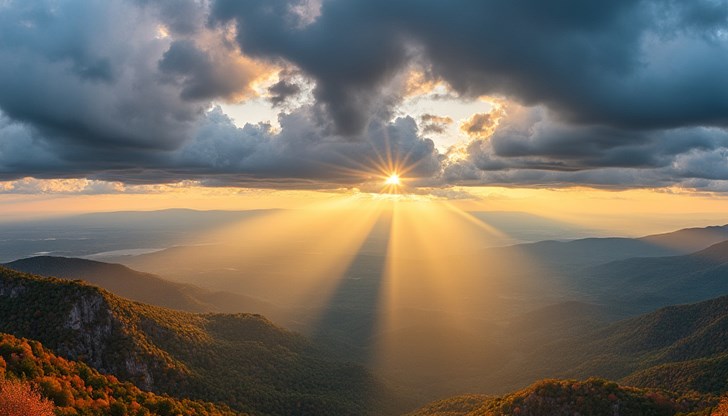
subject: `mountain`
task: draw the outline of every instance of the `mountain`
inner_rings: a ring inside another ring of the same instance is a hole
[[[225,403],[235,410],[259,415],[328,414],[394,414],[403,405],[388,388],[357,365],[332,361],[314,345],[301,336],[276,327],[260,315],[244,314],[194,314],[141,304],[117,297],[102,289],[79,282],[37,276],[0,268],[0,328],[0,332],[37,340],[65,358],[82,360],[103,373],[112,374],[153,392]]]
[[[506,383],[507,373],[520,373],[517,378],[568,377],[586,377],[597,376],[622,381],[633,385],[655,387],[675,391],[697,391],[716,394],[728,392],[728,295],[715,299],[693,304],[666,307],[647,314],[621,321],[599,329],[541,346],[526,359],[501,374],[501,382]]]
[[[500,245],[539,241],[552,239],[567,240],[603,235],[605,231],[591,228],[586,228],[573,224],[526,212],[512,211],[468,211],[467,214],[502,233]]]
[[[657,246],[668,247],[684,253],[690,253],[701,250],[717,243],[728,240],[728,225],[712,226],[697,228],[688,228],[668,233],[658,234],[647,236],[640,239],[641,240]]]
[[[468,360],[465,371],[441,372],[444,376],[438,385],[440,393],[463,391],[480,391],[499,394],[521,388],[537,380],[551,377],[584,379],[590,377],[602,377],[633,386],[659,388],[677,392],[696,391],[708,394],[722,394],[728,392],[728,321],[728,295],[699,303],[666,307],[649,313],[614,322],[613,308],[575,302],[567,302],[535,310],[514,318],[498,330],[486,334],[490,342],[477,344],[485,354],[492,355],[490,364],[477,366],[478,360]],[[469,339],[460,337],[458,343],[466,343]]]
[[[434,269],[423,264],[440,264],[461,265],[449,278],[460,291],[461,309],[467,313],[497,319],[508,318],[508,314],[570,300],[599,303],[581,283],[588,274],[581,271],[604,263],[635,257],[660,257],[690,254],[684,250],[698,247],[705,249],[728,232],[728,227],[713,227],[709,229],[688,229],[667,234],[636,239],[628,238],[591,238],[569,241],[547,241],[503,247],[476,247],[456,253],[436,250],[425,258],[416,258],[420,254],[407,252],[397,256],[388,256],[388,239],[379,239],[392,226],[382,219],[382,225],[365,238],[357,252],[333,256],[330,248],[326,250],[313,249],[322,244],[307,233],[289,241],[266,245],[255,235],[235,231],[236,241],[204,246],[180,246],[154,252],[118,259],[121,263],[138,270],[154,273],[176,282],[193,284],[213,290],[241,293],[288,307],[302,309],[331,308],[328,297],[317,295],[326,291],[316,291],[313,295],[304,297],[295,294],[311,282],[320,282],[341,288],[335,299],[341,305],[361,304],[362,293],[374,290],[377,294],[385,266],[403,271],[401,282],[404,292],[413,293],[422,291],[421,281]],[[433,299],[414,296],[411,306],[426,309],[431,307]],[[278,262],[273,252],[285,249],[287,262]],[[345,266],[338,264],[351,255]]]
[[[208,234],[224,228],[238,225],[244,222],[274,214],[277,210],[224,211],[220,210],[200,211],[185,209],[170,209],[155,211],[127,211],[94,213],[33,220],[5,222],[0,221],[0,263],[43,254],[73,257],[82,257],[91,256],[98,260],[122,257],[142,252],[148,252],[182,244],[190,245],[205,243]]]
[[[38,256],[19,260],[4,264],[8,269],[45,276],[57,277],[67,279],[81,279],[93,285],[101,287],[117,295],[148,304],[190,312],[224,312],[228,313],[245,312],[254,312],[276,317],[279,309],[268,303],[251,297],[229,292],[214,292],[192,285],[171,282],[153,274],[136,271],[123,265],[77,258]]]
[[[647,236],[639,238],[608,237],[604,238],[586,238],[569,241],[556,241],[550,240],[492,249],[498,251],[514,251],[547,265],[556,266],[560,269],[566,267],[586,267],[619,260],[636,257],[655,257],[681,255],[692,253],[728,239],[728,225],[699,228],[690,228],[668,233]]]
[[[568,338],[590,330],[603,327],[609,323],[625,317],[612,308],[606,306],[575,301],[568,301],[550,305],[516,316],[509,321],[505,329],[513,349],[520,350],[526,350],[535,345],[541,345],[552,342],[556,339]]]
[[[586,282],[591,280],[588,268],[638,255],[654,257],[685,256],[684,250],[713,243],[726,228],[717,227],[709,234],[688,230],[642,239],[614,238],[591,238],[567,242],[551,241],[500,248],[485,248],[476,255],[465,253],[459,258],[443,258],[441,264],[472,266],[449,268],[464,271],[447,274],[448,286],[453,303],[444,307],[436,294],[428,298],[412,294],[425,293],[428,269],[421,264],[440,264],[432,259],[386,258],[387,249],[356,256],[336,287],[334,295],[319,297],[317,292],[303,299],[308,307],[322,309],[314,331],[307,332],[356,351],[348,355],[366,363],[370,355],[378,354],[386,376],[400,384],[435,395],[443,395],[461,391],[505,392],[542,378],[556,375],[568,377],[568,366],[555,368],[559,373],[540,372],[541,362],[522,364],[532,351],[558,341],[603,328],[609,323],[669,304],[669,299],[631,299],[622,302],[633,290],[627,285],[608,283],[615,296],[602,296],[602,285],[589,286]],[[290,273],[272,273],[269,261],[245,261],[244,251],[221,247],[206,246],[178,248],[130,258],[123,263],[173,278],[229,290],[269,299],[294,284]],[[377,321],[382,306],[379,302],[384,264],[410,273],[397,280],[402,296],[411,299],[407,311],[397,311],[399,321],[407,320],[401,314],[428,311],[432,317],[395,328],[386,328]],[[331,260],[312,254],[299,258],[301,268]],[[700,298],[675,298],[679,302],[704,300],[721,293],[703,289]],[[457,319],[434,319],[435,315],[457,314]],[[466,320],[473,321],[462,329],[452,325]],[[382,358],[381,344],[387,344],[386,357]],[[691,242],[689,246],[676,244],[682,240]],[[457,346],[453,349],[451,339],[458,339]],[[550,354],[540,355],[550,361]],[[542,308],[556,303],[558,307]]]
[[[146,392],[127,382],[121,382],[112,375],[104,375],[81,362],[68,360],[54,354],[37,341],[18,338],[8,334],[0,333],[0,379],[19,379],[30,384],[39,390],[42,396],[51,400],[56,407],[56,414],[62,416],[69,415],[139,415],[188,416],[226,416],[243,415],[231,410],[227,406],[157,395],[153,393]]]
[[[647,258],[632,258],[591,267],[578,272],[578,277],[574,279],[585,292],[594,293],[601,301],[613,304],[631,305],[636,311],[644,311],[671,304],[693,302],[728,293],[728,240],[689,255]]]
[[[539,262],[544,265],[555,267],[559,269],[583,267],[636,256],[647,257],[665,256],[683,254],[679,250],[666,246],[655,245],[648,241],[640,239],[613,237],[609,238],[589,238],[563,242],[559,241],[546,241],[492,249],[490,250],[506,252],[517,252],[526,257]]]
[[[690,395],[679,395],[663,391],[626,387],[601,379],[592,378],[585,381],[567,380],[542,380],[522,390],[499,397],[479,395],[464,395],[437,401],[409,414],[409,416],[539,416],[602,415],[647,416],[698,415],[704,415],[717,404],[717,400],[708,396]]]

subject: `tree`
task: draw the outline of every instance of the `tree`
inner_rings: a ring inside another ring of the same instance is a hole
[[[0,380],[0,414],[4,416],[54,416],[54,407],[52,403],[46,399],[42,398],[40,394],[28,384],[23,382],[10,380]]]
[[[711,416],[728,416],[728,398],[724,398],[720,403],[718,407],[714,410]]]

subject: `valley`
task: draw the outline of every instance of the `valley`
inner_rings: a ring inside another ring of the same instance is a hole
[[[157,393],[223,404],[233,411],[255,414],[293,414],[292,402],[298,411],[325,414],[402,414],[434,398],[473,392],[505,395],[545,378],[580,379],[599,377],[632,386],[681,394],[702,394],[707,403],[714,403],[728,387],[725,383],[728,344],[723,336],[723,321],[728,322],[728,299],[716,295],[728,292],[721,270],[728,262],[728,227],[690,229],[640,238],[590,238],[565,242],[551,241],[482,249],[476,254],[443,257],[449,264],[488,264],[488,274],[473,273],[453,276],[461,292],[495,297],[458,297],[458,305],[423,303],[432,300],[413,278],[401,280],[399,289],[410,293],[393,308],[383,308],[380,292],[386,288],[387,270],[400,270],[404,276],[427,276],[429,272],[418,257],[387,258],[387,240],[382,237],[392,222],[385,218],[377,223],[328,299],[308,294],[306,303],[296,303],[286,296],[272,297],[286,282],[285,275],[260,276],[233,253],[241,247],[190,246],[120,257],[124,263],[147,268],[144,272],[123,265],[82,258],[43,256],[20,259],[4,264],[2,291],[4,321],[0,332],[35,340],[70,360],[82,360],[98,370]],[[309,271],[304,276],[323,279]]]

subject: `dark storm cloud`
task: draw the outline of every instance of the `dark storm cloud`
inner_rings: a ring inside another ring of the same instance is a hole
[[[226,98],[245,92],[257,64],[238,54],[238,46],[225,41],[224,32],[207,28],[195,3],[183,2],[178,9],[165,1],[112,1],[96,3],[71,0],[53,7],[47,2],[14,2],[0,4],[0,127],[0,179],[13,180],[29,176],[40,178],[87,178],[136,184],[170,183],[190,179],[217,186],[222,185],[292,187],[334,187],[357,184],[381,173],[376,166],[390,153],[414,167],[411,175],[436,176],[440,157],[432,141],[419,137],[416,122],[407,116],[390,121],[388,116],[370,116],[361,134],[346,137],[335,134],[318,106],[305,105],[280,116],[281,131],[273,132],[268,124],[237,126],[218,109],[207,113],[211,99]],[[282,99],[297,92],[293,79],[296,71],[282,72],[282,81],[270,90]],[[186,37],[207,30],[203,35]]]
[[[132,0],[146,8],[157,16],[160,22],[164,24],[168,30],[174,33],[186,35],[192,35],[197,33],[203,29],[206,12],[206,2],[194,0]]]
[[[190,178],[209,186],[241,186],[287,188],[333,188],[356,185],[370,180],[381,181],[388,154],[408,167],[410,177],[431,177],[439,172],[441,158],[432,141],[419,137],[416,122],[409,116],[392,121],[372,120],[362,136],[352,141],[350,137],[331,136],[325,127],[318,124],[314,108],[304,107],[280,117],[281,130],[275,133],[268,124],[247,124],[240,129],[218,108],[208,112],[198,125],[193,138],[174,151],[151,153],[86,151],[82,148],[62,149],[34,136],[33,131],[22,124],[11,122],[0,114],[0,180],[11,180],[29,176],[40,178],[60,178],[83,177],[98,180],[122,182],[135,185],[179,182]]]
[[[246,64],[230,58],[230,54],[224,53],[215,58],[210,52],[202,50],[192,40],[178,40],[171,43],[159,62],[159,68],[164,74],[170,76],[164,79],[177,84],[181,90],[180,96],[186,100],[208,100],[216,98],[230,98],[247,90],[254,68],[251,68],[252,64]]]
[[[459,184],[591,185],[620,187],[682,185],[722,190],[721,181],[728,180],[728,34],[728,2],[723,0],[619,0],[600,2],[527,0],[454,2],[445,0],[210,0],[0,1],[0,179],[84,177],[144,184],[197,180],[211,186],[330,187],[356,185],[375,173],[374,163],[389,152],[407,161],[423,186]],[[502,113],[473,114],[462,127],[472,140],[459,155],[442,156],[422,134],[443,132],[453,120],[428,114],[419,120],[395,114],[408,93],[407,73],[414,68],[426,75],[425,84],[443,80],[463,100],[491,94],[508,104]],[[268,86],[269,101],[281,110],[279,131],[266,124],[249,124],[239,129],[219,110],[208,111],[218,100],[236,101],[255,94],[249,84],[272,65],[283,69],[276,84]],[[301,103],[312,85],[314,103]]]
[[[657,130],[629,130],[612,127],[576,125],[553,119],[544,108],[511,106],[490,137],[472,141],[465,149],[465,157],[446,164],[441,179],[443,183],[478,184],[582,185],[617,187],[657,187],[685,183],[691,179],[726,180],[728,176],[728,130],[721,128],[691,127]]]
[[[309,24],[301,21],[293,6],[304,3],[274,0],[246,2],[222,1],[213,2],[212,18],[219,22],[237,21],[237,39],[244,53],[256,57],[275,60],[284,60],[294,64],[316,81],[314,96],[334,120],[338,133],[349,135],[358,134],[365,128],[372,113],[377,113],[381,104],[382,88],[408,61],[409,53],[399,28],[387,19],[378,20],[384,16],[376,8],[378,2],[325,2],[322,8],[322,14]]]
[[[475,160],[482,157],[480,167],[488,171],[486,160],[490,158],[506,161],[513,167],[528,167],[529,163],[553,164],[555,170],[584,170],[603,167],[659,168],[670,164],[677,155],[698,150],[711,151],[728,146],[728,131],[718,128],[687,127],[676,129],[637,131],[601,126],[574,125],[554,120],[541,108],[512,109],[513,115],[506,117],[488,140],[471,143],[471,154]]]
[[[67,143],[69,147],[82,146],[107,151],[114,148],[121,152],[127,149],[170,149],[186,138],[196,118],[200,116],[206,104],[184,102],[177,87],[160,82],[157,67],[159,58],[168,46],[166,41],[157,38],[158,22],[142,10],[127,2],[111,0],[107,2],[67,1],[60,4],[40,0],[31,2],[9,2],[0,6],[0,110],[14,120],[27,123],[50,140]]]
[[[285,102],[291,97],[295,96],[301,92],[301,87],[294,83],[288,81],[284,79],[282,79],[268,88],[271,103],[275,106],[279,106]]]
[[[417,54],[426,56],[434,74],[443,78],[463,95],[505,94],[528,104],[545,104],[568,120],[581,123],[596,123],[629,128],[661,128],[691,125],[728,125],[728,54],[726,50],[726,1],[706,0],[684,2],[673,0],[618,0],[598,3],[573,0],[546,2],[539,0],[461,2],[457,4],[445,0],[417,1],[362,0],[324,1],[314,22],[296,25],[291,1],[275,0],[214,0],[212,17],[216,22],[237,22],[237,39],[244,52],[255,56],[292,62],[316,80],[315,96],[329,111],[343,134],[361,131],[376,100],[373,95]]]

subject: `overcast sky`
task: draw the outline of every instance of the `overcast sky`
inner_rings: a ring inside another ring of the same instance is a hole
[[[721,0],[553,0],[246,0],[0,0],[0,181],[5,181],[4,191],[34,192],[11,184],[21,179],[88,179],[99,193],[109,191],[105,184],[132,186],[190,181],[198,185],[295,189],[361,188],[378,183],[392,164],[408,178],[411,189],[465,186],[651,188],[672,187],[719,192],[728,190],[728,1]]]

